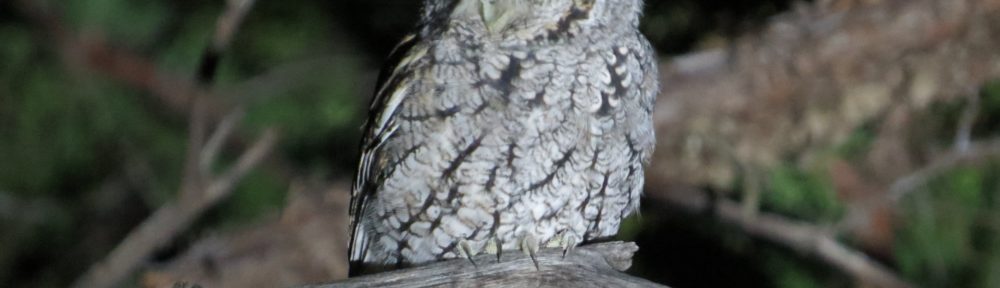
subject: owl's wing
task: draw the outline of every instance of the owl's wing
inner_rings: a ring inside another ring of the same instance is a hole
[[[377,184],[375,178],[377,171],[372,171],[373,163],[377,161],[380,147],[395,132],[395,115],[398,107],[407,93],[409,85],[405,82],[410,71],[410,67],[419,57],[410,52],[419,39],[416,35],[408,35],[402,42],[396,46],[386,62],[379,75],[374,96],[369,107],[369,117],[366,121],[364,136],[361,145],[361,154],[360,159],[352,188],[352,194],[349,212],[351,220],[350,260],[353,264],[358,261],[362,261],[367,248],[368,240],[364,230],[359,223],[367,200],[375,191]]]

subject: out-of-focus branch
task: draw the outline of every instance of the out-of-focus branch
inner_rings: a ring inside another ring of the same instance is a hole
[[[226,140],[230,137],[242,119],[245,113],[241,108],[225,116],[219,123],[216,132],[213,133],[210,138],[206,140],[203,148],[199,157],[200,163],[198,163],[200,173],[207,175],[211,169],[213,159],[218,159],[218,156],[221,152]]]
[[[746,217],[740,205],[728,200],[710,198],[707,192],[693,189],[681,188],[676,189],[664,188],[649,192],[651,198],[661,201],[674,209],[670,211],[680,211],[690,216],[699,217],[712,214],[719,222],[733,226],[750,236],[780,245],[803,255],[812,257],[845,273],[866,286],[892,288],[913,287],[889,269],[859,252],[840,243],[827,232],[808,223],[795,221],[771,213],[761,212],[754,217]],[[666,187],[654,185],[652,187]]]
[[[226,51],[232,42],[236,33],[241,25],[246,15],[248,14],[255,3],[255,0],[227,0],[227,8],[220,17],[217,23],[215,33],[212,39],[211,49],[220,52]]]
[[[663,91],[654,110],[658,144],[652,165],[646,175],[651,187],[679,186],[694,187],[712,186],[727,191],[745,175],[744,167],[770,169],[788,161],[809,165],[811,160],[821,159],[863,125],[884,119],[895,121],[924,110],[935,102],[957,100],[982,86],[987,81],[1000,76],[1000,0],[887,0],[883,1],[850,1],[855,7],[832,7],[820,2],[799,5],[791,11],[775,17],[759,31],[734,40],[728,48],[700,52],[671,59],[661,65]],[[869,260],[862,254],[838,243],[820,230],[764,214],[756,218],[720,213],[720,221],[734,224],[747,233],[799,251],[804,251],[868,283],[897,283],[891,271]],[[928,178],[955,164],[944,156],[940,162],[899,180],[889,191],[873,189],[879,195],[864,195],[865,199],[896,198],[922,184]],[[649,191],[651,196],[680,207],[705,207],[701,202],[689,203],[691,197],[703,202],[701,194],[669,194],[665,191]],[[900,171],[886,171],[874,166],[878,183],[889,183],[912,168],[890,161],[881,161]],[[773,233],[775,227],[784,227],[787,233]],[[968,150],[988,148],[973,143]]]
[[[856,1],[875,3],[846,9],[835,9],[819,4],[802,4],[793,11],[774,18],[759,32],[734,40],[729,48],[703,52],[671,59],[661,66],[663,89],[655,110],[658,141],[651,177],[692,185],[710,185],[728,190],[742,167],[773,167],[781,161],[806,159],[843,142],[857,127],[883,116],[891,109],[919,110],[936,101],[958,99],[1000,75],[1000,4],[1000,0],[888,0],[883,1]]]
[[[343,232],[348,230],[348,221],[345,213],[350,197],[350,180],[330,182],[319,179],[298,178],[293,180],[289,186],[286,204],[277,218],[265,219],[256,224],[211,235],[195,241],[186,250],[170,260],[143,272],[141,278],[141,287],[168,287],[178,282],[196,283],[204,287],[289,287],[306,283],[317,283],[346,278],[347,274],[347,250],[350,236]]]
[[[91,34],[87,37],[81,37],[68,31],[58,10],[33,0],[15,0],[15,7],[32,22],[63,60],[64,67],[81,75],[94,72],[146,92],[155,101],[163,105],[164,110],[180,119],[190,121],[191,113],[199,110],[192,108],[195,99],[201,99],[209,122],[215,122],[237,103],[243,104],[260,100],[265,95],[281,94],[287,87],[279,88],[271,87],[283,81],[294,84],[305,75],[311,75],[312,70],[323,65],[335,65],[340,63],[329,59],[299,63],[292,69],[284,69],[249,80],[233,89],[212,92],[213,97],[199,97],[210,93],[202,87],[213,79],[205,76],[196,76],[194,80],[162,70],[149,58],[108,42],[98,34]],[[216,32],[202,57],[197,74],[208,74],[215,69],[215,64],[211,64],[217,56],[210,57],[206,54],[217,54],[216,50],[230,44],[231,39],[221,40],[217,37],[233,37],[237,23],[250,11],[252,0],[232,0],[229,8],[218,21],[216,31],[224,30],[229,32]],[[291,179],[289,164],[278,158],[272,158],[265,164],[269,170],[286,179]],[[231,137],[229,148],[243,149],[253,140],[254,136],[237,133]]]
[[[41,30],[39,34],[47,38],[53,49],[62,59],[64,64],[69,70],[78,72],[95,71],[130,86],[147,91],[161,103],[172,113],[185,116],[192,112],[192,100],[208,93],[194,81],[162,70],[149,58],[108,42],[99,34],[92,34],[85,37],[76,34],[65,26],[61,13],[53,4],[42,1],[24,0],[14,0],[15,7]],[[211,80],[200,76],[214,70],[218,56],[205,56],[215,52],[203,54],[196,79],[200,81]],[[220,111],[228,98],[215,98],[206,103],[210,115],[223,115]],[[216,37],[232,37],[235,27],[227,27],[238,22],[220,19],[216,30],[231,30],[227,33],[215,32]],[[227,46],[230,40],[221,40],[213,38],[211,43],[221,43]],[[251,5],[232,7],[230,9],[248,10]],[[214,50],[217,44],[212,44],[205,50]],[[243,18],[242,13],[226,12]],[[249,3],[254,1],[243,1]]]
[[[943,155],[937,157],[922,168],[910,174],[900,178],[890,186],[888,195],[892,201],[898,201],[907,195],[924,185],[934,177],[944,172],[963,165],[968,165],[1000,158],[1000,139],[992,139],[992,140],[981,142],[971,142],[966,149],[961,150],[957,149],[953,149]]]
[[[59,10],[42,1],[24,0],[14,0],[15,6],[24,15],[42,29],[41,34],[48,38],[54,49],[61,57],[63,61],[71,70],[90,71],[99,71],[128,85],[148,91],[173,112],[186,114],[189,110],[191,99],[196,95],[206,94],[191,81],[162,71],[150,60],[125,49],[114,47],[98,36],[82,37],[76,35],[65,26]]]
[[[973,126],[978,115],[980,107],[980,98],[979,93],[973,93],[968,93],[967,101],[960,117],[958,128],[957,126],[954,145],[954,149],[959,152],[962,152],[968,149],[971,143]]]
[[[229,47],[245,16],[249,13],[256,0],[227,0],[227,8],[219,18],[216,24],[216,28],[211,42],[202,55],[197,74],[197,80],[201,83],[206,84],[210,84],[214,79],[215,72],[221,56]]]
[[[75,282],[74,287],[112,287],[139,268],[151,254],[171,241],[184,230],[208,208],[213,206],[230,192],[235,184],[264,158],[273,147],[277,139],[277,134],[273,131],[266,131],[238,160],[230,170],[207,184],[193,188],[198,190],[191,192],[181,191],[179,195],[189,195],[159,208],[126,237],[104,260],[91,266],[89,270]]]
[[[74,283],[74,287],[113,287],[135,271],[156,251],[174,239],[205,211],[229,195],[235,185],[271,151],[277,139],[276,131],[269,129],[246,150],[229,170],[216,176],[211,175],[210,168],[216,161],[221,145],[231,133],[242,114],[239,108],[220,123],[211,136],[206,135],[207,129],[214,121],[210,120],[206,94],[200,88],[211,86],[218,59],[227,48],[242,19],[252,6],[254,0],[233,0],[219,19],[212,43],[203,56],[196,79],[198,86],[184,92],[193,93],[186,96],[190,101],[188,150],[186,156],[178,199],[159,208],[148,218],[136,228],[102,261],[93,265]],[[75,41],[60,26],[59,21],[39,7],[25,6],[25,11],[32,11],[41,20],[52,23],[47,25],[58,42],[68,45],[65,41]],[[147,67],[144,71],[153,74],[156,69]]]

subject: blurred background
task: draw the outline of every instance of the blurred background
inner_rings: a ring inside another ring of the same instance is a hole
[[[378,69],[394,44],[413,26],[420,1],[272,1],[108,0],[70,1],[0,0],[0,287],[168,287],[179,281],[210,287],[278,287],[330,281],[346,277],[346,205],[363,121]],[[1000,92],[1000,3],[988,0],[832,0],[648,1],[642,28],[660,54],[663,88],[656,110],[658,145],[640,214],[627,220],[618,238],[637,242],[640,248],[629,274],[676,287],[1000,287]]]

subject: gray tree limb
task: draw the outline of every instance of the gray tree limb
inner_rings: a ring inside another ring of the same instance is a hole
[[[573,250],[564,258],[561,249],[544,249],[537,255],[538,267],[537,271],[531,259],[522,253],[503,253],[499,263],[494,255],[480,255],[474,258],[476,265],[466,259],[456,259],[427,265],[352,278],[336,283],[308,286],[302,288],[393,287],[666,287],[643,279],[631,276],[621,272],[631,266],[632,255],[638,250],[638,246],[631,242],[622,242],[618,241],[581,246]]]

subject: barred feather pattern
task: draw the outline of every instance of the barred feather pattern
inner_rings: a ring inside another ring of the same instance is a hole
[[[352,275],[483,253],[522,249],[526,242],[539,246],[556,243],[570,246],[615,236],[622,219],[638,209],[644,171],[655,145],[651,117],[658,88],[655,54],[637,28],[642,4],[640,0],[426,0],[420,27],[397,47],[381,75],[366,127],[351,203],[352,233],[350,256]]]

